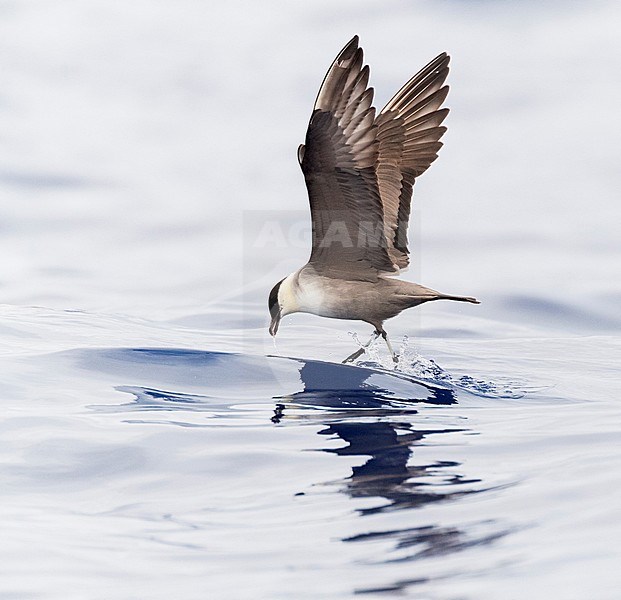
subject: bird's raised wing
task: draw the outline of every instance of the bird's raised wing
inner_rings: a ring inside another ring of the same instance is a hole
[[[396,268],[390,259],[384,231],[384,213],[376,172],[379,148],[375,118],[375,110],[372,106],[373,89],[368,87],[369,68],[363,65],[363,54],[356,35],[338,55],[328,71],[319,91],[306,135],[305,145],[300,146],[298,156],[308,189],[313,230],[312,252],[309,262],[321,275],[346,279],[375,280],[380,272],[394,272]]]
[[[449,112],[448,108],[440,109],[448,93],[448,86],[443,85],[448,74],[449,56],[443,52],[406,83],[381,111],[376,120],[378,151],[377,179],[383,207],[384,230],[390,261],[401,269],[409,265],[407,230],[413,186],[416,178],[424,172],[436,158],[442,144],[439,140],[446,130],[441,124]]]

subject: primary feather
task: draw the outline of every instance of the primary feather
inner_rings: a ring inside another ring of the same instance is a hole
[[[341,51],[329,69],[320,88],[309,124],[304,145],[300,147],[298,155],[308,190],[313,228],[312,250],[309,262],[319,274],[330,277],[353,280],[376,281],[380,274],[395,273],[408,265],[407,231],[414,180],[428,168],[442,145],[439,141],[446,129],[440,126],[449,109],[439,109],[449,89],[443,85],[448,73],[448,55],[441,54],[407,82],[377,116],[373,105],[373,88],[368,87],[369,67],[363,64],[363,53],[356,35]]]

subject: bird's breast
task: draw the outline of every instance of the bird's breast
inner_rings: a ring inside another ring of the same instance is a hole
[[[298,289],[297,299],[300,311],[325,316],[330,316],[333,311],[334,300],[332,291],[328,285],[319,278],[310,278],[301,283]]]
[[[368,310],[375,304],[371,297],[374,291],[372,284],[365,282],[356,282],[324,277],[317,274],[300,277],[297,292],[297,300],[300,312],[306,312],[326,317],[346,319],[364,319]]]

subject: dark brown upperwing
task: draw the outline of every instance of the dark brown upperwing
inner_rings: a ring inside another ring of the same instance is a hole
[[[375,123],[375,110],[372,106],[373,89],[368,87],[369,68],[363,65],[363,54],[356,35],[341,51],[328,71],[320,89],[308,127],[305,144],[297,152],[308,189],[313,230],[312,250],[309,262],[321,275],[338,278],[358,280],[375,280],[380,272],[392,272],[396,270],[389,257],[384,231],[383,210],[376,174],[378,156],[377,127]]]
[[[443,86],[448,74],[449,56],[443,52],[407,82],[377,116],[378,164],[377,171],[378,185],[383,205],[384,230],[391,262],[404,269],[409,265],[407,230],[409,221],[412,192],[415,179],[423,173],[437,157],[437,153],[442,146],[440,139],[446,130],[441,124],[449,112],[448,108],[440,109],[448,93],[448,86]]]

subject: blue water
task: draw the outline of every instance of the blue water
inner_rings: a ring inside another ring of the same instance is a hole
[[[611,0],[569,7],[562,3],[419,2],[400,4],[236,2],[220,6],[190,2],[113,4],[92,0],[85,2],[3,2],[0,23],[0,336],[2,415],[0,426],[0,597],[8,599],[325,599],[402,597],[423,600],[618,599],[621,519],[621,288],[617,150],[621,122],[614,110],[597,109],[593,97],[618,106],[620,7]],[[353,366],[339,363],[372,333],[364,325],[295,314],[284,319],[275,345],[268,334],[267,294],[275,282],[307,260],[308,220],[304,187],[295,157],[319,82],[335,53],[355,32],[360,34],[381,104],[416,69],[444,49],[453,54],[448,132],[440,158],[416,186],[412,226],[413,267],[406,277],[446,292],[478,296],[481,306],[431,302],[385,324],[401,359],[396,368],[379,342]]]

